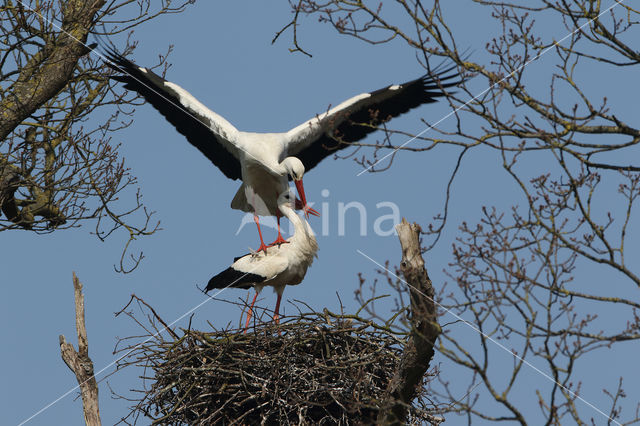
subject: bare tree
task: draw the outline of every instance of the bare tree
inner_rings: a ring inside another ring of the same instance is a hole
[[[96,235],[102,240],[118,229],[124,228],[129,236],[119,267],[124,270],[123,260],[129,243],[138,236],[154,233],[158,225],[151,222],[151,213],[143,205],[139,191],[130,194],[131,201],[115,203],[136,181],[125,165],[110,135],[129,123],[120,116],[132,113],[130,106],[136,105],[136,97],[108,96],[111,84],[104,72],[101,59],[87,47],[91,34],[106,36],[126,32],[130,35],[135,27],[162,14],[181,12],[190,0],[135,1],[73,0],[46,2],[31,0],[7,0],[0,8],[0,184],[0,230],[21,229],[41,233],[77,226],[88,219],[94,220]],[[109,106],[111,112],[104,121],[98,121],[94,112]],[[126,50],[130,50],[136,44],[129,39]],[[142,257],[133,258],[134,268]]]
[[[441,215],[423,228],[428,250],[438,241],[447,219],[450,184],[462,168],[460,160],[476,151],[493,154],[519,192],[511,209],[483,208],[475,225],[462,222],[453,249],[453,261],[445,268],[452,282],[436,295],[441,314],[450,313],[468,322],[477,335],[471,340],[444,326],[438,345],[439,357],[445,357],[468,375],[466,398],[459,400],[461,383],[451,384],[443,372],[439,383],[431,380],[429,393],[441,406],[442,413],[461,413],[471,422],[479,419],[530,422],[532,400],[523,401],[516,395],[526,381],[527,363],[541,367],[551,380],[535,383],[535,405],[546,424],[587,423],[602,415],[611,423],[631,423],[639,420],[638,396],[623,404],[623,376],[599,386],[610,400],[609,408],[588,406],[582,398],[581,379],[576,366],[590,353],[606,347],[624,351],[623,342],[640,339],[640,306],[635,295],[639,286],[637,239],[630,239],[630,225],[639,221],[633,207],[640,193],[640,166],[634,163],[640,138],[637,116],[601,94],[624,78],[629,90],[637,88],[637,80],[626,71],[640,63],[638,45],[640,13],[631,3],[589,0],[512,2],[477,0],[454,2],[399,0],[389,2],[292,0],[293,19],[276,38],[292,30],[294,50],[304,51],[304,17],[314,16],[339,33],[373,44],[402,41],[427,70],[434,61],[452,61],[467,78],[456,93],[447,93],[452,112],[449,121],[423,123],[430,131],[414,135],[384,127],[383,141],[353,145],[372,147],[371,156],[356,159],[371,171],[388,170],[397,151],[437,153],[435,148],[444,145],[459,147],[459,157],[446,189],[447,200]],[[461,8],[487,19],[482,21],[485,51],[469,55],[459,42],[457,17]],[[498,365],[498,342],[512,354],[513,365]],[[589,278],[591,273],[612,278],[601,283]],[[586,71],[597,68],[598,77],[591,79]],[[535,62],[544,54],[544,63]]]

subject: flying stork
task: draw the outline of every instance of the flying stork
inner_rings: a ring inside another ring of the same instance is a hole
[[[318,246],[313,232],[307,222],[299,217],[293,209],[294,205],[294,196],[288,188],[278,198],[278,204],[280,212],[289,219],[294,226],[294,235],[288,239],[287,244],[276,247],[269,247],[265,253],[258,252],[235,258],[233,264],[228,268],[210,279],[204,291],[229,287],[246,289],[253,287],[256,292],[247,314],[245,333],[249,325],[252,314],[253,307],[260,291],[266,286],[272,286],[277,294],[277,300],[273,317],[276,323],[279,323],[279,309],[283,292],[286,285],[297,285],[302,281],[318,250]]]
[[[280,214],[277,205],[277,198],[287,185],[287,175],[294,180],[301,199],[300,205],[307,214],[318,214],[307,205],[302,179],[305,172],[311,169],[328,156],[364,138],[385,122],[423,104],[436,102],[437,98],[444,96],[445,89],[459,84],[462,80],[457,73],[451,73],[454,67],[433,71],[417,79],[398,85],[393,85],[368,93],[363,93],[351,98],[284,133],[257,133],[240,131],[225,119],[205,106],[186,90],[174,83],[166,80],[144,67],[140,67],[112,49],[106,49],[107,65],[118,73],[111,78],[124,83],[125,88],[139,93],[155,108],[182,134],[230,179],[242,179],[243,183],[231,203],[232,208],[247,211],[253,211],[261,242],[259,250],[266,250],[260,230],[258,215],[276,215],[278,219],[278,237],[274,244],[283,242],[279,227]]]

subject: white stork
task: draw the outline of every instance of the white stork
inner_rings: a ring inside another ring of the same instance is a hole
[[[435,71],[415,80],[399,85],[392,85],[376,91],[358,95],[284,133],[256,133],[239,131],[225,119],[205,106],[183,88],[162,78],[148,69],[138,66],[115,51],[106,51],[109,66],[120,74],[112,77],[116,80],[125,83],[124,87],[140,94],[154,107],[182,134],[229,178],[244,180],[232,202],[231,208],[247,211],[253,210],[261,241],[260,251],[265,249],[256,213],[274,215],[279,216],[276,199],[287,184],[287,174],[295,181],[305,213],[317,213],[307,206],[302,179],[305,170],[310,170],[326,157],[364,138],[381,124],[422,104],[434,102],[444,94],[444,90],[461,82],[456,73],[449,74],[453,67]],[[262,212],[257,211],[257,200],[261,200],[266,207]],[[274,243],[283,242],[278,228],[278,238]]]
[[[307,222],[299,217],[293,209],[294,205],[294,197],[290,190],[286,190],[278,197],[278,204],[280,212],[291,221],[295,230],[293,236],[287,240],[288,244],[276,247],[270,247],[263,253],[259,252],[236,258],[230,267],[210,279],[206,287],[205,292],[215,289],[230,287],[247,289],[253,287],[256,292],[248,312],[246,322],[245,333],[249,325],[254,304],[260,291],[266,286],[272,286],[277,294],[274,318],[275,322],[279,324],[279,309],[283,292],[286,285],[297,285],[302,281],[318,250],[318,246],[313,232]]]

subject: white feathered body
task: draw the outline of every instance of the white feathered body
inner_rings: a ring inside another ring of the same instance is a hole
[[[242,158],[240,162],[243,183],[238,190],[231,203],[231,208],[264,216],[274,216],[278,210],[277,200],[279,195],[288,187],[288,175],[281,172],[282,167],[280,163],[283,159],[280,154],[284,152],[283,145],[283,135],[276,133],[266,133],[262,134],[256,133],[241,132],[243,135],[242,140],[253,141],[246,144],[246,151],[241,149],[240,154]]]
[[[231,267],[236,270],[264,276],[266,280],[253,285],[257,293],[267,286],[272,286],[277,293],[282,294],[286,285],[296,285],[301,283],[313,261],[314,257],[317,257],[318,245],[315,237],[308,224],[304,221],[305,229],[303,233],[297,230],[292,237],[288,239],[288,243],[267,248],[267,253],[249,254],[237,260]]]

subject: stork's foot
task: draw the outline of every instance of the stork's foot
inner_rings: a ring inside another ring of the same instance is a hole
[[[282,335],[282,331],[280,327],[279,328],[280,322],[280,315],[276,312],[273,317],[273,320],[277,327],[277,331],[280,336]]]
[[[278,235],[278,238],[272,243],[267,247],[272,247],[277,245],[279,247],[281,244],[288,243],[290,242],[286,240],[280,235]]]
[[[267,256],[267,248],[271,246],[269,246],[265,245],[264,242],[261,242],[261,244],[259,248],[253,253],[255,254],[259,254],[262,250]]]
[[[260,253],[260,251],[264,251],[265,255],[267,255],[267,250],[268,246],[265,245],[264,242],[261,232],[260,226],[259,223],[259,218],[255,213],[254,215],[254,220],[257,226],[260,239],[260,245],[257,251],[251,253],[258,254]]]

